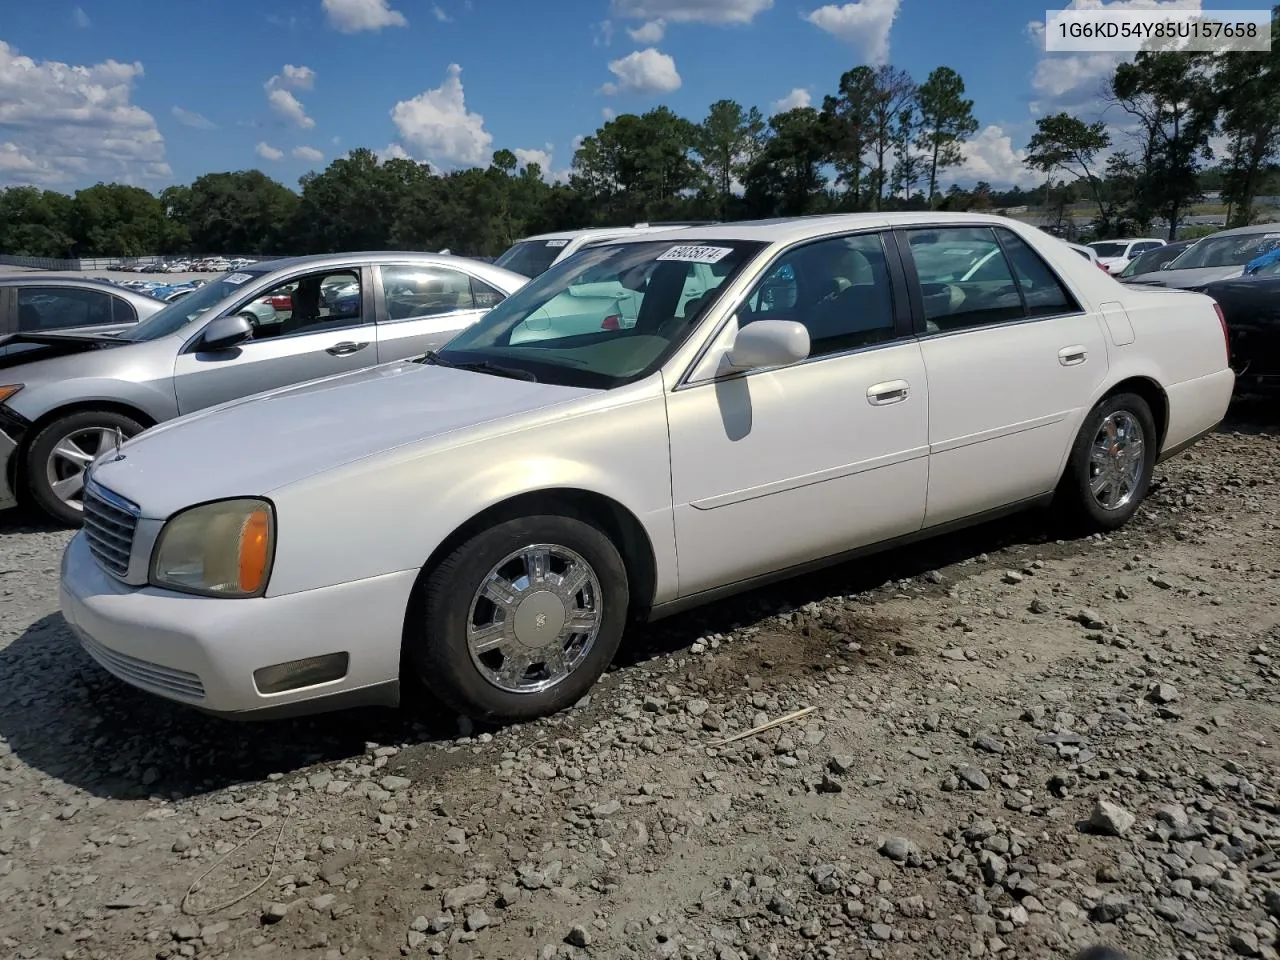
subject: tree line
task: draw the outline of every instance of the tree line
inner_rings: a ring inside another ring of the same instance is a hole
[[[1280,47],[1271,52],[1212,54],[1150,50],[1119,66],[1099,94],[1112,121],[1087,122],[1066,112],[1040,118],[1027,146],[1026,164],[1045,178],[1035,189],[997,191],[988,183],[942,189],[979,126],[960,74],[942,65],[920,81],[893,65],[853,67],[820,103],[770,115],[730,100],[717,101],[698,122],[663,107],[611,119],[579,144],[566,180],[549,184],[536,163],[521,167],[511,150],[498,150],[487,167],[441,172],[407,158],[384,159],[362,147],[301,178],[296,191],[256,170],[211,173],[155,194],[135,186],[101,183],[70,195],[24,186],[0,191],[0,253],[52,257],[136,256],[181,253],[254,255],[318,253],[360,249],[446,249],[470,255],[496,254],[523,235],[560,229],[661,220],[750,218],[840,212],[916,209],[987,210],[1024,206],[1067,212],[1082,198],[1097,210],[1093,230],[1099,237],[1148,232],[1154,220],[1166,221],[1170,237],[1203,193],[1220,189],[1232,225],[1253,221],[1257,197],[1280,191]],[[1210,144],[1222,138],[1228,146],[1218,157]]]

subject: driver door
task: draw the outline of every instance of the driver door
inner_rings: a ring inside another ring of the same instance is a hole
[[[377,335],[367,266],[329,269],[296,276],[237,305],[230,313],[247,316],[255,329],[251,339],[237,346],[215,351],[202,350],[196,337],[177,356],[174,378],[179,412],[184,414],[213,405],[268,390],[370,366],[377,362]]]

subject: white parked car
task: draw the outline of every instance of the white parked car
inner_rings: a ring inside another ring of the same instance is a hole
[[[1138,238],[1136,239],[1127,239],[1096,241],[1087,245],[1094,250],[1100,263],[1109,273],[1118,274],[1134,259],[1142,254],[1165,245],[1166,241],[1156,238]]]
[[[237,400],[151,428],[94,463],[86,482],[84,527],[65,549],[60,606],[89,653],[111,673],[145,690],[216,713],[243,716],[397,700],[404,669],[445,703],[475,718],[520,721],[575,703],[614,659],[631,616],[653,618],[779,577],[1056,499],[1091,529],[1116,529],[1141,505],[1156,464],[1190,446],[1223,419],[1233,387],[1223,322],[1214,302],[1201,294],[1122,287],[1048,234],[1010,219],[968,213],[862,214],[733,224],[655,234],[590,248],[513,294],[435,353]],[[611,281],[637,294],[634,324],[617,328],[601,323],[573,335],[516,342],[534,316],[572,300],[575,286]],[[969,260],[936,252],[963,247],[981,256],[999,249],[999,265],[966,280]],[[717,282],[695,300],[684,295],[708,264]]]
[[[642,234],[661,232],[702,224],[661,224],[639,223],[633,226],[580,229],[542,234],[520,239],[494,261],[495,265],[532,278],[536,277],[586,246],[595,243]]]

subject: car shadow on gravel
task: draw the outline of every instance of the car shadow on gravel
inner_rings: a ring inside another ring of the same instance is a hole
[[[1233,399],[1226,418],[1216,432],[1230,434],[1235,433],[1257,435],[1273,435],[1280,434],[1280,397],[1253,395],[1243,395]]]
[[[458,737],[457,719],[416,704],[412,710],[359,709],[288,720],[245,722],[222,720],[138,691],[106,674],[80,649],[59,613],[32,623],[0,656],[0,771],[23,764],[103,798],[180,797],[203,794],[278,774],[287,776],[316,763],[341,761],[366,754],[369,743],[425,745]],[[649,625],[632,628],[615,668],[623,670],[682,649],[701,637],[757,622],[771,614],[834,595],[859,593],[1017,544],[1041,544],[1040,554],[1071,547],[1054,545],[1041,514],[1025,514],[787,581]],[[749,668],[756,673],[781,673],[807,669],[807,645],[789,643],[774,656],[767,652]],[[941,591],[964,576],[965,567],[947,572],[940,584],[924,584],[915,590]]]

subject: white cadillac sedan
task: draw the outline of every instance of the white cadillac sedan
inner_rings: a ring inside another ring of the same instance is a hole
[[[823,564],[1056,499],[1091,529],[1115,529],[1135,514],[1158,462],[1183,450],[1222,421],[1233,388],[1224,325],[1213,301],[1196,293],[1125,288],[1050,235],[1012,220],[982,215],[923,213],[830,216],[688,228],[589,247],[531,282],[434,354],[278,390],[157,425],[94,464],[86,486],[84,527],[67,546],[61,573],[61,608],[89,654],[110,673],[142,689],[221,715],[254,716],[398,701],[401,681],[414,676],[448,706],[473,717],[514,722],[555,711],[580,699],[612,661],[632,616],[651,618]],[[581,283],[630,291],[635,321],[617,323],[614,297],[574,296]],[[602,314],[592,327],[581,322],[588,301]],[[548,313],[575,310],[565,325]]]

